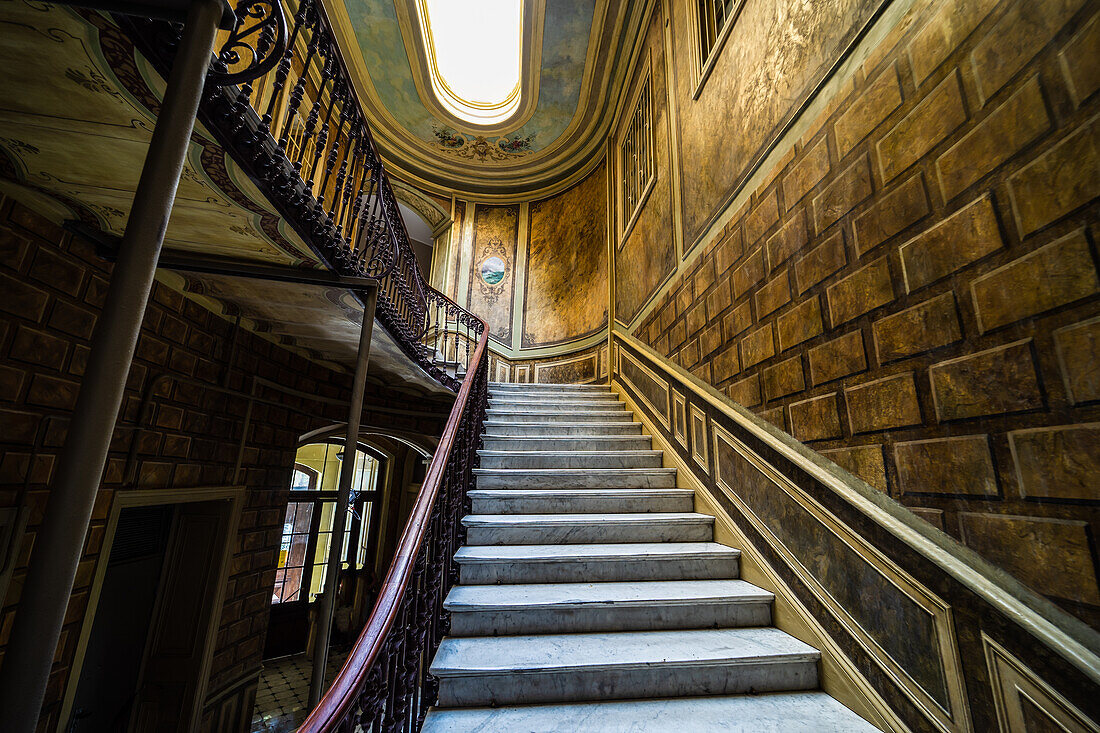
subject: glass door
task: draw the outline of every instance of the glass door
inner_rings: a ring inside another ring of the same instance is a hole
[[[343,445],[339,443],[313,443],[299,447],[293,473],[274,580],[270,623],[264,657],[269,658],[304,651],[309,631],[309,609],[317,600],[324,588],[329,550],[332,536],[340,470],[344,457]],[[379,460],[360,447],[357,454],[341,556],[342,573],[359,573],[373,564],[372,545],[375,541],[374,505],[378,498]]]

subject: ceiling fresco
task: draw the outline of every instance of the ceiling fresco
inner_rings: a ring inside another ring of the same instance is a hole
[[[607,93],[622,74],[629,35],[623,28],[638,21],[632,0],[525,0],[525,11],[540,14],[523,22],[541,25],[538,47],[523,50],[537,60],[537,102],[529,113],[517,116],[511,125],[483,130],[459,124],[434,110],[431,88],[416,78],[421,46],[415,23],[415,0],[328,0],[325,4],[375,136],[389,164],[404,177],[431,191],[516,196],[566,187],[594,165],[601,152],[600,143],[618,96]],[[474,35],[470,42],[492,42]]]
[[[347,0],[347,9],[357,42],[378,99],[393,118],[421,141],[442,154],[491,162],[529,155],[544,149],[564,132],[577,108],[596,4],[595,0],[558,0],[540,8],[545,14],[537,107],[529,121],[504,133],[485,136],[455,131],[454,125],[432,114],[425,105],[415,83],[394,0]],[[475,143],[479,137],[485,137],[490,144],[484,153]]]

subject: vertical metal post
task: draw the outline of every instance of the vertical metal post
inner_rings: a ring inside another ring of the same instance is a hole
[[[312,672],[308,705],[310,710],[316,707],[323,695],[328,652],[337,591],[345,524],[356,460],[360,421],[363,405],[371,339],[378,292],[377,287],[367,290],[358,351],[358,358],[354,378],[345,438],[344,457],[341,465],[337,498],[326,568],[325,582],[317,617],[317,625],[312,656]]]
[[[183,37],[168,80],[161,111],[152,136],[105,303],[94,333],[88,362],[42,522],[38,528],[28,571],[0,673],[0,704],[6,732],[32,733],[36,728],[65,614],[122,399],[204,84],[223,7],[219,0],[195,0],[189,7]]]

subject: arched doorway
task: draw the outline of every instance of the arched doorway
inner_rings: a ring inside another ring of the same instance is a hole
[[[347,457],[343,442],[336,437],[303,443],[297,450],[272,590],[271,613],[264,657],[269,658],[305,652],[310,631],[310,611],[324,589],[328,555],[331,543],[340,471]],[[374,581],[371,575],[378,535],[381,497],[380,482],[387,458],[381,451],[360,442],[356,452],[351,495],[341,553],[341,575],[353,586]]]

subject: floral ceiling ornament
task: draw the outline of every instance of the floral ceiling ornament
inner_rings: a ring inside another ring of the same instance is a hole
[[[449,153],[461,158],[482,161],[502,161],[527,155],[532,151],[535,133],[526,136],[514,135],[501,136],[490,139],[483,136],[472,136],[464,135],[446,127],[433,127],[433,133],[442,152]]]
[[[479,276],[479,289],[489,307],[494,305],[505,290],[505,285],[511,268],[506,247],[500,238],[494,236],[481,248],[476,267],[476,271]]]

